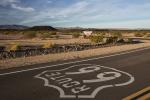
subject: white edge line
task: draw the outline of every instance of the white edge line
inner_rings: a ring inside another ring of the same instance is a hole
[[[121,53],[117,54],[110,55],[101,57],[92,58],[79,61],[75,61],[66,63],[59,64],[48,66],[41,67],[28,69],[24,70],[16,71],[5,73],[0,74],[0,76],[8,75],[13,74],[24,72],[35,70],[43,69],[52,67],[64,65],[76,63],[88,61],[93,60],[101,59],[110,57],[114,57],[115,56],[127,54],[139,51],[141,51],[145,50],[150,49],[150,47],[145,48],[143,49],[144,48],[140,49],[134,50]]]

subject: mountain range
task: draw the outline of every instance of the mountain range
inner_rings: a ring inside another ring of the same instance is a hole
[[[0,25],[0,29],[11,29],[20,30],[30,28],[28,26],[20,25]]]
[[[36,26],[30,27],[22,25],[0,25],[0,30],[29,30],[33,31],[42,30],[48,30],[53,31],[57,30],[57,29],[51,26]]]

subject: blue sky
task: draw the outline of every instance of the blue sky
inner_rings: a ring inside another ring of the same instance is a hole
[[[0,24],[16,24],[32,26],[35,25],[49,25],[61,27],[86,27],[107,28],[150,28],[150,0],[0,0]]]

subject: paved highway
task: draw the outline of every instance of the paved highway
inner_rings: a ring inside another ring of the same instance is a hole
[[[51,63],[43,64],[28,66],[17,68],[6,69],[0,71],[0,100],[77,100],[75,99],[84,100],[121,100],[126,97],[145,88],[150,86],[150,48],[144,48],[140,49],[108,55],[99,56],[83,59],[77,59],[73,60],[61,61]],[[135,98],[131,100],[136,100]]]

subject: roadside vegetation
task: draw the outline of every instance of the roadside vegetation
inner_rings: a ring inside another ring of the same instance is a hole
[[[150,33],[146,32],[135,32],[134,35],[136,37],[150,37]]]
[[[80,33],[72,33],[73,38],[79,38],[80,37]]]
[[[23,34],[25,38],[31,39],[36,37],[36,32],[28,32]]]
[[[12,43],[8,41],[8,43],[6,43],[5,47],[1,47],[0,45],[0,50],[3,52],[0,54],[0,58],[5,59],[9,58],[14,57],[12,58],[32,56],[45,54],[54,53],[58,53],[76,51],[80,51],[90,49],[99,48],[117,45],[121,45],[129,43],[133,43],[133,39],[124,37],[123,33],[119,31],[112,31],[108,32],[104,31],[103,32],[95,31],[90,35],[86,35],[79,31],[78,32],[74,31],[75,32],[70,32],[70,31],[65,33],[56,31],[31,31],[28,30],[24,31],[5,31],[1,33],[0,34],[11,35],[15,36],[15,34],[20,35],[22,35],[19,43],[19,39],[17,39],[17,42]],[[137,31],[134,35],[139,36],[148,36],[148,34],[144,32],[139,34]],[[29,40],[35,43],[32,44],[31,42],[26,42]],[[71,42],[72,39],[76,40],[73,42]],[[55,43],[54,41],[61,41]],[[82,42],[85,40],[86,40],[86,42]],[[23,40],[25,41],[20,41]],[[61,42],[64,41],[66,42]]]
[[[100,35],[94,35],[96,36],[91,36],[89,37],[92,43],[102,43],[104,38],[104,36]]]
[[[47,49],[45,48],[50,48],[54,47],[55,44],[51,43],[53,42],[50,42],[46,43],[41,47],[43,48]]]
[[[6,47],[6,51],[11,52],[9,51],[14,51],[18,50],[20,45],[17,43],[13,43],[7,46]]]
[[[90,42],[97,43],[111,43],[124,42],[123,39],[123,37],[121,33],[119,32],[114,32],[112,33],[97,33],[94,35],[90,36],[90,38],[88,38],[92,41]]]
[[[0,40],[0,60],[3,61],[8,60],[12,58],[17,58],[21,57],[24,58],[34,56],[47,55],[47,54],[51,55],[55,55],[59,56],[55,58],[60,58],[59,55],[64,54],[64,58],[67,56],[63,53],[72,53],[85,52],[86,50],[90,50],[87,52],[83,54],[87,55],[92,56],[93,54],[94,53],[101,52],[102,49],[106,47],[110,47],[111,48],[115,47],[115,46],[119,48],[119,46],[124,45],[127,47],[123,50],[128,49],[126,44],[134,44],[134,42],[133,38],[136,37],[140,37],[145,38],[150,37],[150,33],[147,31],[134,31],[132,32],[128,31],[122,32],[124,31],[114,31],[104,30],[100,31],[96,30],[90,35],[87,36],[81,32],[85,30],[77,30],[69,31],[71,30],[55,31],[57,30],[52,31],[48,31],[42,30],[43,31],[29,30],[15,30],[7,31],[9,30],[1,31],[0,29],[0,38],[5,40]],[[95,49],[98,49],[97,52],[93,51],[90,55],[90,52]],[[54,57],[50,56],[49,57],[45,59],[54,59],[52,58]],[[71,55],[72,58],[78,56],[76,53],[74,56]],[[132,36],[127,35],[132,33]],[[1,38],[3,36],[7,38]],[[110,52],[114,50],[113,48]],[[123,35],[126,34],[127,36]],[[136,44],[139,45],[141,44]]]

